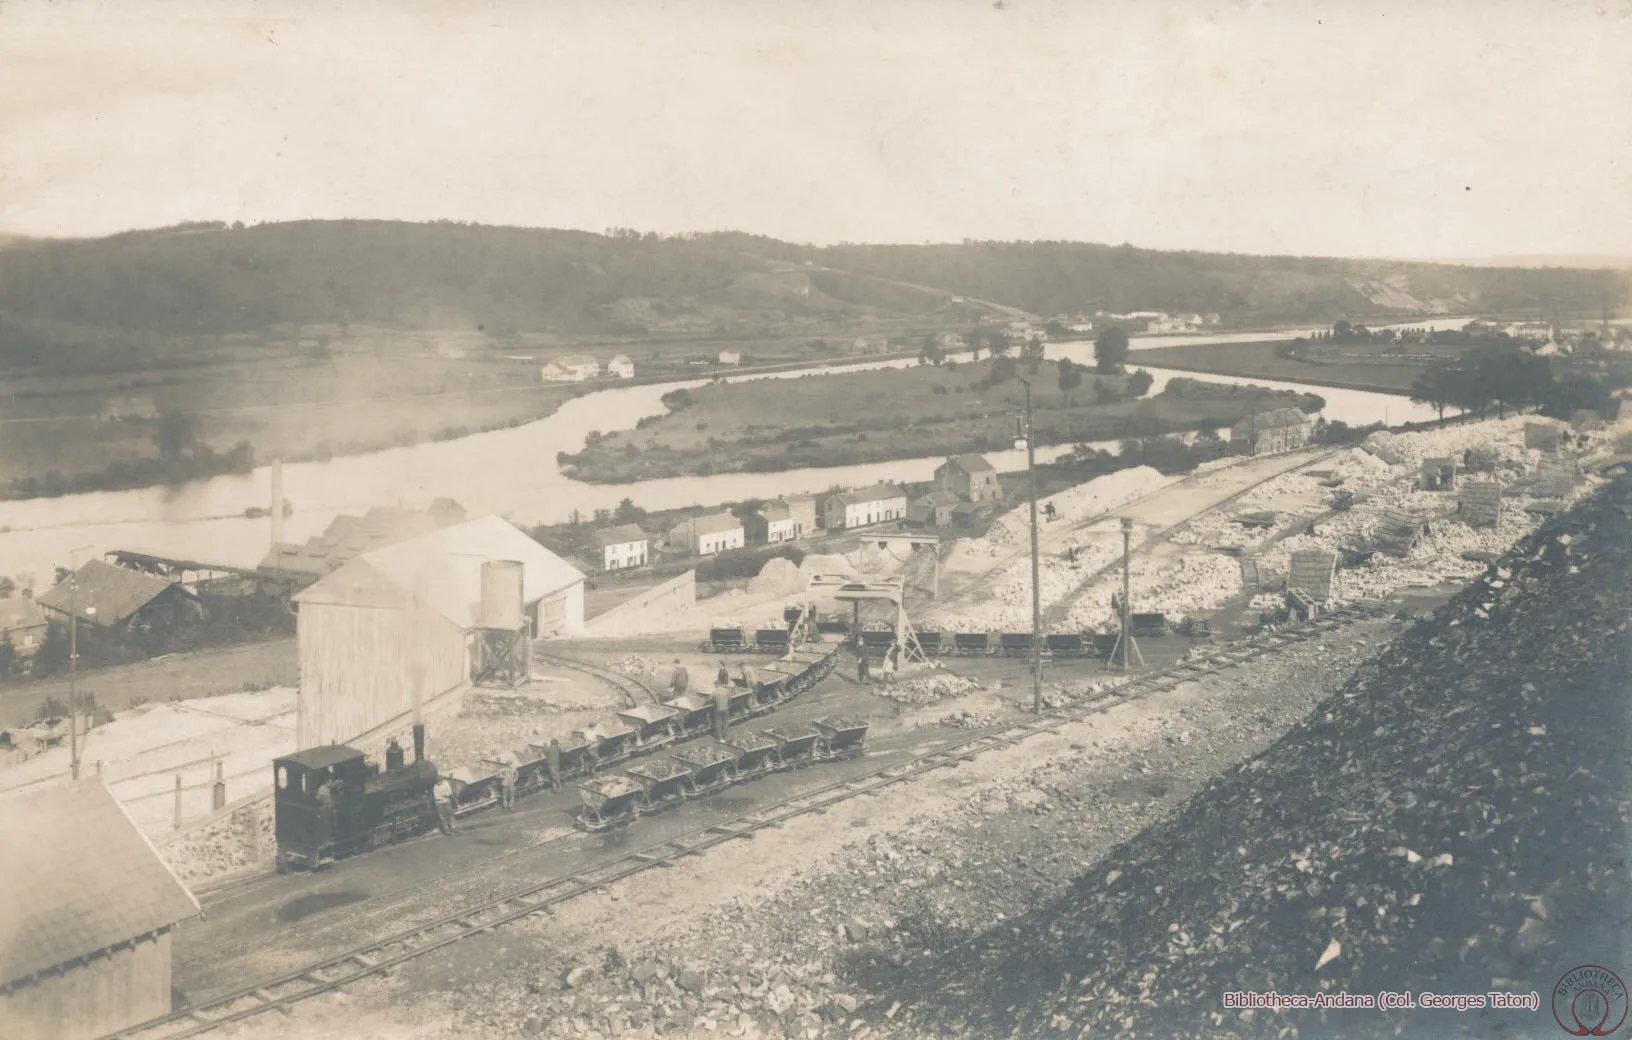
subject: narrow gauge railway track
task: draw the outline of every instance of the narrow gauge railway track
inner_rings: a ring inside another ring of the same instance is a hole
[[[1244,664],[1387,612],[1358,605],[1338,609],[1305,624],[1218,647],[1209,653],[994,732],[977,735],[862,776],[838,782],[708,827],[613,857],[572,874],[556,877],[347,951],[304,968],[109,1035],[102,1040],[182,1040],[331,992],[472,936],[481,934],[658,866],[671,867],[675,861],[813,813],[820,814],[842,802],[869,795],[941,768],[955,767],[985,752],[1007,748],[1142,697],[1170,690],[1186,682]]]
[[[602,681],[613,687],[625,701],[624,708],[633,708],[642,703],[659,703],[660,699],[656,691],[637,678],[570,657],[536,651],[533,652],[536,658],[584,673]]]

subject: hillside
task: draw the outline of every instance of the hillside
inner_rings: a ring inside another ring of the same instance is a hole
[[[36,361],[53,350],[139,337],[258,332],[277,325],[375,323],[399,327],[666,337],[719,334],[811,335],[879,320],[947,327],[1006,306],[1035,314],[1142,308],[1219,313],[1235,324],[1493,311],[1620,309],[1629,296],[1624,272],[1471,268],[1411,263],[1165,252],[1075,243],[968,243],[957,245],[807,247],[735,232],[681,237],[465,225],[354,221],[308,221],[247,227],[199,224],[80,241],[13,240],[0,255],[0,363]]]

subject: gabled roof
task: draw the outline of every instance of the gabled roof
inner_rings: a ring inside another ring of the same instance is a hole
[[[1283,407],[1256,413],[1243,418],[1237,425],[1245,424],[1249,429],[1268,429],[1306,424],[1310,421],[1308,416],[1297,408]]]
[[[875,502],[904,498],[906,493],[898,487],[886,484],[880,484],[869,488],[838,493],[837,497],[842,504],[849,505],[857,505]]]
[[[722,512],[698,517],[691,521],[691,529],[697,536],[723,533],[741,528],[741,521],[729,513]]]
[[[552,359],[546,363],[546,367],[553,365],[565,369],[587,368],[592,366],[599,370],[600,362],[595,358],[588,355],[567,355]]]
[[[289,762],[303,767],[309,770],[318,770],[344,762],[364,758],[363,753],[346,745],[327,745],[308,748],[274,760],[275,763]]]
[[[512,560],[523,563],[523,600],[529,604],[584,580],[585,575],[500,517],[490,516],[450,526],[431,534],[369,552],[295,596],[295,602],[394,607],[416,604],[431,609],[462,629],[476,628],[480,608],[482,564],[487,561]]]
[[[76,609],[81,619],[100,626],[114,625],[127,619],[172,587],[181,588],[173,583],[139,571],[113,565],[101,560],[89,560],[76,573],[78,585]],[[76,594],[71,590],[69,581],[64,581],[39,597],[39,605],[67,614]]]
[[[597,538],[602,548],[618,544],[624,544],[649,540],[649,535],[637,524],[631,523],[597,531]]]
[[[943,490],[937,490],[920,497],[915,504],[933,507],[946,507],[955,506],[961,501],[957,495],[951,492]]]
[[[791,520],[792,516],[791,508],[784,502],[767,502],[759,508],[758,513],[765,521],[773,523]]]
[[[944,465],[956,467],[971,475],[984,472],[995,472],[995,467],[982,456],[974,454],[965,454],[949,458]]]
[[[8,836],[0,845],[0,877],[5,878],[6,894],[0,905],[0,985],[16,981],[197,916],[201,908],[101,781],[37,785],[0,798],[0,832]]]
[[[373,507],[363,516],[341,515],[334,518],[321,535],[313,537],[303,544],[281,544],[271,549],[258,565],[260,569],[306,574],[320,577],[335,570],[358,555],[393,543],[428,534],[464,519],[464,507],[452,499],[438,497],[425,512],[392,507]]]
[[[32,599],[20,598],[0,599],[0,633],[43,626],[46,624],[46,619]]]

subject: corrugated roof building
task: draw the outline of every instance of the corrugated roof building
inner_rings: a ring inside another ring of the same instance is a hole
[[[522,564],[522,604],[533,636],[577,634],[584,628],[584,574],[501,518],[488,516],[364,554],[295,596],[300,677],[297,705],[297,748],[343,742],[412,711],[413,707],[470,680],[482,610],[482,569],[485,562],[516,561]]]
[[[0,797],[0,879],[0,1032],[9,1040],[75,1040],[103,1036],[172,1011],[170,935],[176,924],[199,915],[200,906],[100,780],[36,786]]]
[[[170,632],[198,615],[197,598],[182,585],[137,570],[113,565],[101,560],[89,560],[71,577],[41,595],[37,602],[49,617],[68,619],[71,611],[79,620],[82,633],[89,626],[115,634],[121,638]]]

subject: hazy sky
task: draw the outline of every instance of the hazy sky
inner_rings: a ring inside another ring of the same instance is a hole
[[[1047,238],[1246,252],[1410,256],[1632,252],[1632,0],[1512,0],[1212,3],[1006,0],[881,0],[634,2],[603,0],[325,2],[0,0],[0,230],[41,235],[88,235],[195,219],[263,221],[316,217],[438,218],[524,225],[676,231],[730,228],[813,242]]]

